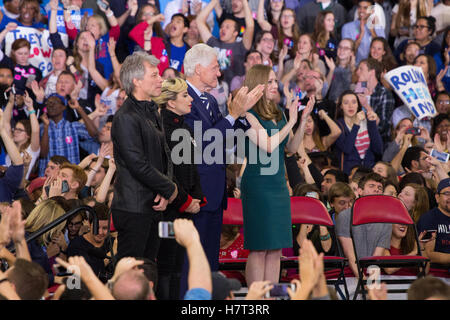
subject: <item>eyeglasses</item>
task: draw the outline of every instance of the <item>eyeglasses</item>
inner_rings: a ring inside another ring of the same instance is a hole
[[[353,49],[350,47],[345,47],[339,46],[338,49],[340,49],[344,51],[351,50]]]
[[[447,105],[449,105],[450,104],[450,100],[442,100],[444,101],[439,101],[438,104]]]
[[[450,197],[450,191],[445,191],[447,192],[442,192],[438,194],[441,195],[442,195],[446,197]]]
[[[422,30],[426,28],[426,29],[430,28],[428,26],[420,25],[414,25],[413,27],[414,29],[418,29]]]
[[[12,131],[17,132],[15,131],[20,132],[26,132],[26,130],[24,129],[17,128],[13,128]]]

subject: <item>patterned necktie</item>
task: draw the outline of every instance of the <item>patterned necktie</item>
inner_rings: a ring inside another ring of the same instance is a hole
[[[200,96],[200,100],[201,98],[202,102],[209,114],[211,119],[213,119],[213,114],[211,109],[209,103],[207,96],[203,93]]]

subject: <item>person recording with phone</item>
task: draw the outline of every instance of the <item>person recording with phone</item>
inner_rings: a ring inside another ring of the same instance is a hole
[[[56,178],[54,177],[48,177],[45,181],[42,194],[39,200],[41,201],[50,198],[57,196],[62,196],[67,200],[74,199],[78,199],[78,195],[85,185],[87,181],[87,176],[83,169],[79,166],[72,164],[66,163],[62,165]]]
[[[357,83],[355,90],[357,92],[358,84],[361,83],[361,89],[358,94],[360,100],[362,105],[366,110],[365,112],[371,110],[375,112],[378,118],[377,123],[378,130],[382,138],[384,144],[390,141],[389,133],[390,131],[390,120],[395,107],[395,101],[392,92],[384,87],[381,83],[381,75],[383,71],[383,67],[381,63],[374,59],[370,58],[361,61],[356,69]],[[366,83],[365,88],[363,87],[363,83]]]

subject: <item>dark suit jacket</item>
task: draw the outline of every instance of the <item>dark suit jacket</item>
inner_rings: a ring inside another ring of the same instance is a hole
[[[226,209],[227,205],[226,181],[225,148],[225,144],[226,130],[234,130],[239,128],[246,131],[249,127],[237,120],[234,126],[225,118],[221,114],[219,110],[217,101],[212,95],[205,93],[209,101],[211,109],[213,113],[213,117],[211,118],[200,98],[192,88],[188,85],[188,93],[193,98],[191,112],[185,116],[185,121],[194,131],[194,138],[198,144],[201,143],[203,155],[201,159],[201,163],[197,167],[200,178],[203,193],[206,196],[207,204],[201,209],[205,211],[215,211],[221,208]],[[214,129],[218,130],[223,138],[222,142],[222,159],[215,161],[211,164],[205,163],[205,155],[212,155],[215,159],[219,159],[210,149],[212,146],[206,150],[204,149],[215,140],[210,141],[203,141],[203,137],[205,133],[209,129]],[[202,137],[198,137],[199,133],[196,133],[196,126],[200,129],[200,122]],[[195,126],[193,122],[198,122]],[[202,141],[198,141],[200,138]]]

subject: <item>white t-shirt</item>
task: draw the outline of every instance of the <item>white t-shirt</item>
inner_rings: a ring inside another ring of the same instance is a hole
[[[39,157],[40,153],[40,148],[36,151],[32,151],[31,147],[31,143],[27,148],[26,151],[31,157],[31,161],[27,172],[25,178],[28,179],[31,172],[36,162]],[[5,166],[9,167],[11,164],[11,160],[8,154],[7,154],[5,158]],[[22,151],[21,156],[23,156],[23,152]]]
[[[50,75],[45,87],[45,97],[48,98],[51,94],[56,93],[56,85],[58,77],[53,73]]]

